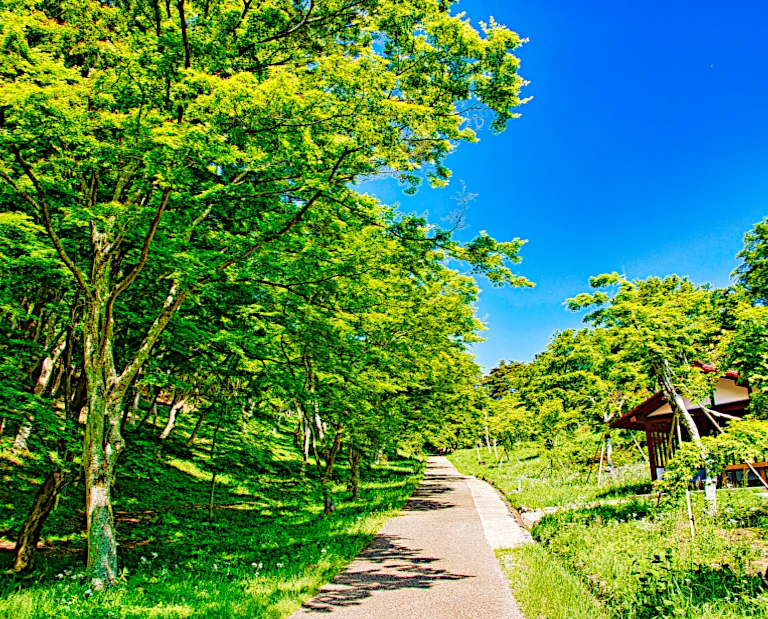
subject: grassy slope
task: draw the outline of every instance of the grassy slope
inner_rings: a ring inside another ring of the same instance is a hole
[[[207,518],[211,474],[206,437],[190,451],[181,445],[189,430],[179,427],[175,440],[162,448],[154,439],[158,429],[150,428],[149,432],[131,437],[116,487],[115,506],[123,574],[118,585],[106,593],[91,595],[84,571],[83,514],[80,510],[82,485],[68,488],[42,534],[47,550],[40,555],[35,571],[25,577],[0,576],[0,616],[22,619],[44,617],[169,617],[236,617],[285,618],[350,561],[409,496],[420,478],[421,463],[409,459],[363,470],[362,500],[352,502],[346,489],[346,462],[339,462],[335,473],[337,512],[324,517],[316,472],[310,467],[304,472],[289,439],[264,428],[261,443],[233,435],[227,452],[236,454],[226,463],[228,472],[217,475],[214,518]],[[29,465],[22,476],[6,464],[3,472],[7,485],[0,500],[6,508],[0,516],[0,528],[9,540],[24,514],[30,493],[15,493],[19,486],[34,485],[34,466]],[[0,562],[10,564],[10,554],[0,555]]]
[[[715,521],[706,517],[702,497],[693,497],[697,523],[697,538],[691,542],[685,510],[677,502],[631,501],[616,505],[595,505],[592,501],[628,495],[645,485],[631,470],[615,477],[601,487],[584,485],[586,475],[558,475],[536,480],[531,473],[541,472],[541,456],[531,447],[513,455],[512,465],[479,466],[473,449],[455,453],[452,458],[462,472],[480,475],[499,486],[513,504],[535,507],[570,506],[544,518],[532,531],[541,545],[535,549],[518,550],[501,557],[524,611],[533,617],[545,616],[549,619],[579,619],[593,616],[590,609],[601,607],[609,618],[640,619],[683,617],[690,619],[743,619],[768,617],[768,592],[757,572],[764,570],[768,552],[768,504],[753,491],[719,492],[720,516]],[[517,480],[524,475],[522,492],[517,493]],[[551,589],[555,581],[559,591]]]
[[[533,509],[589,503],[602,500],[631,496],[651,490],[646,467],[643,463],[624,467],[614,476],[605,476],[605,482],[598,487],[596,483],[597,472],[587,473],[565,469],[558,459],[554,458],[550,469],[549,453],[541,451],[538,447],[528,446],[516,450],[511,456],[511,462],[500,455],[502,465],[498,466],[493,455],[488,453],[485,449],[481,450],[481,457],[487,458],[487,465],[478,465],[476,450],[460,450],[451,455],[451,459],[462,472],[479,477],[493,484],[516,506],[525,506]],[[522,492],[517,492],[519,481]]]

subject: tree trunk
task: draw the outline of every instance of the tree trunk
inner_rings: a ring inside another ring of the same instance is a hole
[[[214,496],[217,471],[215,468],[215,452],[219,430],[220,430],[225,410],[223,405],[213,434],[210,451],[210,460],[213,470],[209,498],[209,520],[212,522],[213,518]]]
[[[603,466],[605,450],[605,442],[601,446],[600,458],[598,476],[597,481],[598,487],[601,483],[602,479]]]
[[[125,446],[121,431],[123,398],[134,376],[118,376],[115,368],[110,329],[103,329],[111,293],[105,264],[109,259],[100,253],[94,257],[93,282],[90,298],[83,317],[84,372],[86,377],[87,411],[82,462],[85,486],[85,506],[87,529],[88,553],[87,565],[91,573],[93,589],[100,589],[111,586],[117,576],[117,548],[111,497],[118,458]]]
[[[612,442],[610,433],[606,432],[605,436],[606,446],[606,473],[614,473],[614,466],[612,458]]]
[[[209,406],[202,411],[195,426],[192,433],[188,439],[185,444],[186,447],[190,447],[193,445],[197,435],[202,426],[204,419],[206,415],[214,406]]]
[[[145,423],[152,414],[157,414],[157,402],[161,391],[160,387],[156,386],[154,396],[150,407],[136,428],[136,431],[140,430]]]
[[[160,435],[160,440],[166,440],[175,426],[178,413],[185,407],[188,398],[190,394],[184,394],[170,407],[168,421],[164,429]]]
[[[25,417],[16,434],[13,444],[13,449],[16,451],[26,451],[28,447],[27,442],[31,434],[34,425],[30,419]]]
[[[662,390],[671,407],[682,417],[692,441],[696,444],[705,466],[705,498],[709,505],[709,513],[714,516],[717,512],[717,497],[716,493],[717,483],[716,465],[702,441],[696,424],[686,407],[682,398],[675,389],[668,363],[664,360],[659,373]]]
[[[83,465],[85,481],[88,552],[88,567],[92,572],[92,585],[96,589],[112,586],[117,574],[117,548],[111,494],[115,478],[117,459],[125,447],[120,431],[121,418],[119,401],[105,397],[96,389],[89,388],[89,406],[85,437]]]
[[[209,496],[209,521],[212,521],[213,519],[214,499],[215,485],[217,474],[215,470],[212,475]]]
[[[126,424],[130,421],[132,425],[136,423],[137,411],[138,411],[141,398],[141,388],[134,383],[132,388],[133,394],[132,402],[130,407],[126,407],[122,419],[121,426],[121,430],[125,430]]]
[[[323,476],[322,481],[324,500],[324,513],[328,515],[336,510],[335,504],[328,486],[331,479],[333,467],[337,456],[341,446],[341,440],[343,433],[340,428],[336,433],[333,444],[326,460],[325,472]]]
[[[303,465],[306,465],[309,459],[311,443],[312,435],[311,431],[307,425],[305,424],[303,434],[303,447],[302,451]]]
[[[61,489],[65,486],[69,473],[57,467],[48,476],[36,495],[29,513],[23,524],[16,544],[13,571],[20,572],[28,568],[31,563],[36,548],[39,541],[42,529],[49,514],[55,505]]]
[[[67,341],[66,337],[62,337],[61,340],[42,361],[39,376],[33,388],[34,395],[39,397],[43,394],[49,383],[55,366],[64,350],[66,346]],[[22,423],[17,432],[13,445],[13,449],[19,451],[23,451],[27,450],[27,442],[33,430],[33,419],[27,417]]]
[[[488,454],[490,455],[491,453],[491,447],[489,435],[489,430],[487,412],[486,410],[485,421],[484,433],[485,435],[485,440]]]
[[[359,499],[360,476],[360,472],[362,457],[362,452],[354,446],[350,446],[349,452],[350,472],[351,470],[350,481],[350,487],[352,494],[352,498],[356,500]]]

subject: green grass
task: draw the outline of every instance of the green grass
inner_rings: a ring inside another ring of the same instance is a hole
[[[647,465],[640,463],[620,467],[614,475],[604,475],[603,482],[599,487],[596,483],[597,473],[593,466],[592,473],[576,470],[569,464],[564,463],[557,457],[553,457],[550,466],[550,453],[529,445],[516,449],[511,455],[511,462],[500,456],[501,466],[496,462],[496,457],[481,449],[481,457],[486,458],[485,465],[479,465],[475,450],[461,450],[451,454],[450,459],[461,471],[484,479],[499,489],[515,507],[523,506],[533,509],[548,507],[573,506],[631,496],[651,491]],[[518,493],[518,484],[521,489]]]
[[[161,447],[149,434],[131,437],[115,490],[115,513],[118,527],[120,580],[110,591],[91,593],[84,567],[82,484],[67,488],[43,533],[44,551],[39,554],[34,571],[24,576],[0,575],[0,617],[27,619],[48,617],[125,618],[229,618],[240,617],[274,619],[287,617],[365,547],[379,528],[403,505],[419,481],[423,465],[416,460],[400,460],[363,469],[362,499],[353,502],[346,489],[347,463],[339,461],[335,474],[336,513],[324,517],[317,473],[311,465],[304,470],[289,446],[277,452],[243,444],[239,458],[229,463],[225,474],[218,475],[213,520],[208,518],[208,496],[211,478],[205,437],[193,450],[183,448],[182,430],[177,441]],[[25,468],[2,471],[9,482],[0,499],[7,508],[0,517],[0,529],[9,541],[24,516],[30,493],[16,493],[19,486],[36,484],[34,462]],[[10,566],[10,553],[0,554],[0,572]]]
[[[571,573],[577,575],[616,616],[628,619],[723,617],[742,619],[768,616],[768,596],[753,564],[759,557],[759,544],[764,532],[739,528],[725,529],[722,519],[713,520],[705,518],[703,503],[696,505],[697,531],[695,539],[691,540],[685,511],[678,505],[662,505],[659,509],[651,501],[639,501],[627,504],[565,511],[546,516],[534,529],[534,537],[558,558]],[[724,509],[728,509],[728,494],[720,497]]]
[[[563,567],[560,561],[542,546],[530,544],[522,547],[497,551],[503,570],[509,579],[513,593],[522,611],[527,618],[566,619],[609,619],[610,615],[606,613],[581,580]]]
[[[475,450],[464,450],[450,456],[461,472],[482,476],[502,490],[513,505],[524,505],[536,508],[559,507],[555,513],[546,515],[531,531],[540,545],[501,554],[513,588],[529,617],[551,619],[602,616],[621,619],[755,619],[768,617],[768,589],[760,575],[768,568],[768,501],[756,491],[718,491],[719,511],[717,518],[708,518],[702,494],[693,494],[693,508],[696,520],[696,538],[691,541],[686,509],[681,500],[636,498],[634,493],[648,491],[648,483],[636,464],[623,467],[598,487],[594,475],[588,485],[585,474],[540,474],[549,452],[529,446],[513,454],[511,464],[500,467],[478,465]],[[596,601],[602,609],[602,615],[593,610]],[[522,478],[522,491],[517,493],[518,479]]]

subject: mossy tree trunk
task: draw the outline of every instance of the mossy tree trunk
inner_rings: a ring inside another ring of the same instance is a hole
[[[350,491],[351,489],[353,499],[359,499],[360,493],[360,473],[362,458],[362,453],[358,448],[351,444],[349,451],[350,473]]]
[[[70,474],[57,466],[48,476],[36,495],[31,508],[20,531],[15,549],[14,563],[12,568],[14,572],[20,572],[30,567],[44,525],[48,516],[54,507],[59,493],[66,483]]]

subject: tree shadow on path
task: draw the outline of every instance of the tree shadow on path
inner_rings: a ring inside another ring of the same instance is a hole
[[[444,474],[435,474],[424,478],[423,482],[414,492],[404,508],[404,512],[413,511],[429,511],[450,508],[455,506],[455,504],[445,500],[438,500],[447,494],[455,491],[455,488],[446,484],[452,482],[459,481],[464,478],[456,475]]]
[[[333,609],[358,605],[378,591],[393,591],[403,589],[429,589],[440,581],[462,580],[473,576],[452,573],[446,570],[428,567],[439,559],[419,556],[420,550],[406,547],[395,542],[401,538],[391,535],[378,535],[373,542],[359,557],[357,561],[380,564],[381,568],[362,565],[358,570],[354,564],[346,571],[340,574],[315,597],[303,605],[306,611],[321,613],[332,613]]]

